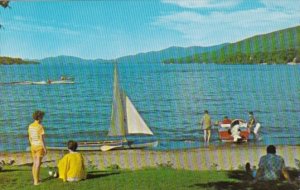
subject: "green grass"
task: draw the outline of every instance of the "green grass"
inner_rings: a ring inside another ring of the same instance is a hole
[[[191,171],[170,169],[166,168],[156,169],[146,169],[134,171],[123,170],[119,171],[95,171],[89,172],[89,179],[83,181],[70,183],[66,182],[65,183],[58,179],[48,178],[47,169],[42,167],[41,174],[41,178],[43,181],[40,186],[32,186],[31,167],[6,167],[0,174],[0,189],[10,190],[20,189],[27,190],[39,189],[48,190],[73,190],[86,189],[90,190],[107,189],[105,190],[113,189],[136,190],[141,189],[145,190],[149,189],[199,189],[198,185],[200,184],[211,183],[219,181],[237,181],[228,178],[227,173],[223,171],[217,172],[219,171]]]
[[[61,180],[48,177],[48,171],[46,168],[42,168],[41,173],[42,182],[40,186],[32,186],[31,167],[10,167],[6,166],[3,171],[0,171],[0,190],[14,190],[18,189],[27,190],[89,190],[97,190],[101,189],[108,190],[114,189],[121,190],[174,190],[182,190],[187,189],[191,190],[195,189],[210,190],[230,190],[234,189],[245,190],[267,190],[272,189],[299,190],[299,186],[291,185],[284,181],[276,183],[252,183],[252,182],[243,171],[197,171],[177,170],[169,168],[154,168],[132,171],[128,170],[112,171],[90,171],[88,175],[88,179],[80,182],[62,182]]]

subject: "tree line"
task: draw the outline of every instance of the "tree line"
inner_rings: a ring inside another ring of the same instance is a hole
[[[222,63],[227,64],[242,63],[250,64],[253,63],[273,63],[282,64],[292,62],[300,63],[300,26],[295,27],[262,35],[252,37],[238,42],[229,44],[225,46],[218,50],[196,54],[190,56],[174,59],[176,58],[171,58],[163,61],[163,63],[169,64],[176,63]]]

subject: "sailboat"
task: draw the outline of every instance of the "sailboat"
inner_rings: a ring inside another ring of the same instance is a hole
[[[139,113],[128,96],[126,95],[125,91],[121,91],[119,84],[117,66],[115,66],[114,71],[113,97],[111,120],[111,124],[108,136],[113,137],[118,137],[122,139],[115,141],[111,141],[104,143],[100,150],[105,151],[113,149],[126,148],[144,148],[153,146],[157,146],[158,142],[156,141],[149,142],[145,142],[131,141],[127,139],[127,136],[134,135],[142,135],[153,136],[153,133]]]
[[[109,128],[108,136],[119,140],[106,141],[98,142],[79,142],[78,150],[97,150],[106,151],[116,149],[132,149],[152,147],[156,147],[159,143],[156,141],[149,141],[129,140],[128,137],[131,136],[137,137],[142,135],[145,136],[152,136],[154,135],[151,129],[149,128],[144,120],[139,113],[130,99],[123,90],[122,91],[119,85],[118,74],[117,66],[115,64],[114,73],[113,94],[112,109],[110,130]]]
[[[129,136],[140,137],[141,135],[148,136],[152,136],[154,135],[152,131],[141,116],[128,96],[120,89],[118,77],[118,72],[117,67],[115,64],[114,73],[113,96],[111,119],[111,123],[108,136],[119,140],[105,141],[98,141],[94,142],[88,141],[84,141],[78,142],[78,150],[89,150],[93,151],[97,150],[106,151],[116,149],[138,149],[150,147],[155,147],[158,145],[158,141],[144,141],[136,140],[136,138],[129,138],[134,140],[129,140],[128,138]],[[47,149],[52,150],[65,150],[65,147],[47,147]]]

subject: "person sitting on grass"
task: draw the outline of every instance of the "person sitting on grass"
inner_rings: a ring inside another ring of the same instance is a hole
[[[40,168],[42,159],[46,154],[47,152],[44,139],[44,129],[41,123],[42,123],[43,119],[45,113],[41,111],[34,111],[33,116],[34,121],[33,123],[29,125],[28,129],[29,139],[32,157],[33,159],[32,173],[34,182],[34,185],[39,185],[39,180]]]
[[[276,147],[273,145],[269,145],[267,148],[267,155],[262,156],[260,159],[259,164],[259,168],[257,172],[255,180],[258,181],[268,181],[279,180],[283,178],[287,180],[291,183],[291,181],[288,173],[285,167],[285,163],[283,158],[281,156],[277,155],[276,154]]]
[[[69,153],[67,154],[59,161],[58,166],[58,172],[59,178],[63,180],[64,182],[69,181],[67,182],[79,181],[85,179],[87,175],[85,169],[83,156],[80,153],[76,152],[76,150],[78,146],[77,142],[73,141],[69,141],[68,143],[68,147]]]

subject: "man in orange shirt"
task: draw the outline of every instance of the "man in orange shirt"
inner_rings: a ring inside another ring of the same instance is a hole
[[[31,147],[31,151],[33,160],[32,173],[34,181],[34,185],[39,185],[39,176],[41,163],[42,159],[45,155],[47,152],[45,145],[44,136],[44,129],[42,125],[41,125],[45,113],[41,111],[34,111],[33,116],[34,121],[33,123],[29,125],[28,129],[29,139]]]
[[[222,124],[231,124],[232,120],[231,122],[231,118],[230,120],[227,116],[225,116],[222,122]]]

